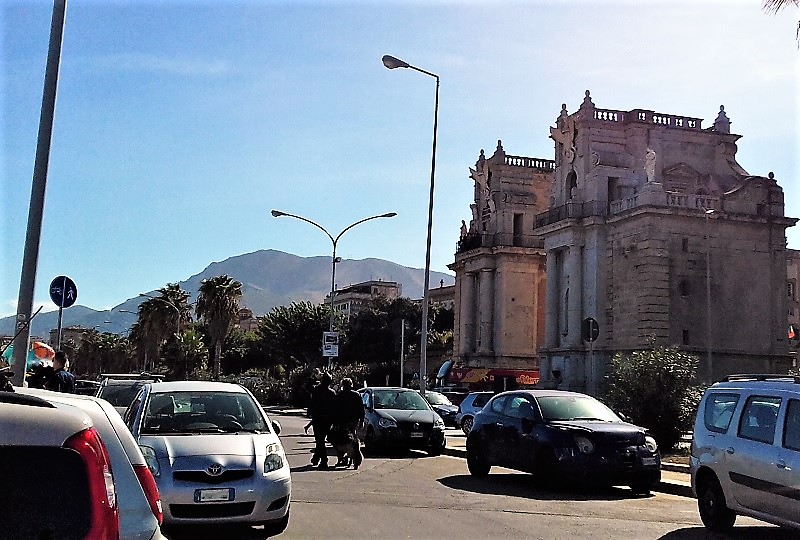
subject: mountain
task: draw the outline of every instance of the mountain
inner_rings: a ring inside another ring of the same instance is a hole
[[[179,286],[191,294],[190,302],[195,300],[201,281],[207,278],[225,274],[241,282],[243,293],[240,305],[251,309],[256,316],[264,315],[274,307],[297,301],[321,303],[330,291],[331,281],[331,260],[330,256],[302,257],[275,250],[261,250],[212,263],[199,273],[179,282]],[[343,260],[336,265],[336,289],[357,283],[372,280],[395,281],[402,285],[402,296],[418,299],[422,297],[424,285],[424,270],[406,267],[385,260],[370,258],[359,260]],[[62,327],[79,325],[88,328],[96,327],[101,331],[118,332],[128,329],[136,319],[136,314],[120,312],[122,310],[135,312],[143,298],[136,297],[126,300],[109,310],[99,311],[79,305],[64,309]],[[45,337],[50,330],[58,327],[58,311],[38,314],[33,320],[31,335]],[[430,288],[439,287],[441,280],[446,285],[454,284],[454,277],[445,273],[431,272]],[[12,335],[14,331],[14,315],[0,319],[0,335]]]

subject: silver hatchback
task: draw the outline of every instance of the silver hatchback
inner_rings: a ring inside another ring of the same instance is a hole
[[[699,405],[694,427],[690,461],[692,486],[697,496],[700,516],[705,526],[713,531],[724,531],[733,527],[737,513],[781,526],[800,529],[800,513],[797,508],[800,497],[800,378],[783,375],[736,375],[707,389]]]
[[[157,483],[162,498],[165,525],[212,523],[243,523],[264,525],[271,535],[284,530],[288,524],[291,493],[290,469],[278,435],[280,425],[270,421],[254,397],[243,386],[227,383],[199,381],[177,381],[144,385],[125,414],[125,420],[139,444]]]

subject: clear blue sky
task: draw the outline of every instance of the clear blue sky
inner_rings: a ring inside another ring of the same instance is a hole
[[[483,148],[490,156],[500,138],[508,154],[553,158],[553,143],[547,136],[564,103],[574,113],[588,88],[598,108],[626,110],[637,108],[702,118],[709,127],[723,103],[739,140],[738,162],[751,174],[775,174],[786,195],[786,215],[800,217],[799,59],[795,32],[800,13],[794,7],[774,16],[762,12],[760,1],[563,2],[323,1],[133,1],[69,0],[35,298],[50,311],[47,286],[56,275],[68,275],[78,284],[78,303],[100,310],[197,273],[213,261],[261,249],[275,249],[303,256],[330,255],[331,243],[321,231],[295,219],[271,217],[271,208],[298,214],[321,224],[333,234],[363,217],[396,210],[398,217],[361,224],[341,237],[337,254],[348,259],[381,258],[414,268],[424,267],[435,80],[412,70],[386,70],[379,59],[388,53],[442,77],[431,269],[443,272],[453,259],[461,219],[469,220],[473,186],[468,173]],[[0,0],[0,125],[0,316],[14,314],[18,295],[52,5],[48,2]],[[789,247],[800,248],[800,230],[789,232]]]

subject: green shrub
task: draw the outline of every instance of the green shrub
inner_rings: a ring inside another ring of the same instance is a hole
[[[662,453],[672,450],[678,444],[682,432],[691,429],[694,415],[703,390],[695,384],[698,360],[695,356],[681,351],[674,347],[655,347],[651,350],[635,351],[629,354],[617,353],[612,359],[607,379],[606,402],[617,411],[626,415],[632,423],[648,428],[658,443]]]

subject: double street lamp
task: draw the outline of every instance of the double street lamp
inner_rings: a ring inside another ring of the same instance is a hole
[[[425,261],[423,299],[421,329],[420,366],[419,370],[420,384],[420,392],[424,397],[427,381],[427,346],[429,295],[430,265],[432,226],[434,195],[434,187],[438,118],[439,94],[440,79],[438,75],[416,67],[389,55],[384,55],[381,60],[387,69],[408,68],[435,78],[436,83],[435,90],[435,99],[431,167],[429,195],[426,249]]]
[[[372,216],[359,220],[347,226],[335,237],[322,226],[311,220],[301,216],[277,210],[271,210],[272,217],[291,217],[308,223],[316,227],[324,232],[332,242],[332,267],[330,297],[330,309],[329,332],[333,332],[334,322],[333,300],[335,292],[335,276],[336,264],[341,261],[341,258],[337,258],[336,253],[337,243],[343,234],[354,227],[364,222],[380,218],[391,218],[397,215],[395,212],[391,212]]]

